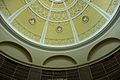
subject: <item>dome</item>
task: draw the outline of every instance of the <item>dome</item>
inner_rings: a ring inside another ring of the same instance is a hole
[[[120,1],[118,0],[61,0],[1,0],[0,3],[0,61],[0,79],[3,80],[119,80],[120,78],[120,62],[119,58],[120,52]]]
[[[44,47],[60,48],[84,45],[92,41],[93,41],[99,36],[106,32],[108,29],[109,25],[107,24],[110,23],[118,9],[119,5],[120,4],[110,5],[115,3],[112,1],[105,1],[101,2],[94,0],[28,0],[18,1],[14,0],[10,2],[8,1],[1,1],[2,6],[3,5],[7,5],[7,8],[5,7],[1,9],[1,13],[3,17],[2,17],[9,26],[8,26],[13,34],[17,34],[20,38],[25,40],[28,43],[34,45],[40,46],[41,48]],[[19,5],[13,5],[17,3]]]

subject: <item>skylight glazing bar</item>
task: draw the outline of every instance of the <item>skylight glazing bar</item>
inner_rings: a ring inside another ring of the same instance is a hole
[[[53,3],[52,1],[51,7],[48,14],[47,20],[44,27],[43,31],[41,36],[40,43],[44,43],[45,41],[45,37],[47,32],[49,20],[52,10],[53,4]]]
[[[70,15],[70,12],[67,10],[66,9],[69,19],[70,19],[70,23],[72,30],[75,43],[78,43],[79,41],[79,39],[78,34],[73,21]],[[66,8],[67,6],[65,2],[63,2],[65,6]]]
[[[110,20],[111,16],[105,11],[96,5],[91,2],[87,0],[82,0],[85,2],[90,6],[93,8],[103,16],[108,20]]]
[[[19,15],[25,10],[32,4],[37,0],[32,0],[32,1],[28,3],[19,9],[15,12],[9,17],[8,17],[7,21],[10,23],[12,23],[15,18]]]

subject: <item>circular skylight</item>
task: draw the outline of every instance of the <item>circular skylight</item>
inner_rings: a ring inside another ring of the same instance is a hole
[[[106,28],[108,24],[112,19],[117,11],[117,10],[119,7],[120,0],[1,0],[0,3],[0,9],[1,15],[2,17],[9,26],[4,26],[10,28],[11,28],[13,32],[17,33],[20,36],[27,41],[33,43],[31,44],[36,44],[41,46],[54,47],[67,47],[76,45],[81,44],[85,42],[87,42],[91,39],[97,36],[97,34],[98,34]]]

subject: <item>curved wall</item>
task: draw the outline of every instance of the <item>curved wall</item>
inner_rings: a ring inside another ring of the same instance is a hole
[[[1,55],[0,56],[0,79],[3,80],[119,80],[120,78],[120,50],[118,50],[118,51],[109,57],[101,61],[91,65],[80,68],[75,69],[71,70],[48,70],[38,69],[34,68],[19,64],[8,59]],[[1,52],[0,52],[1,54],[3,53]]]

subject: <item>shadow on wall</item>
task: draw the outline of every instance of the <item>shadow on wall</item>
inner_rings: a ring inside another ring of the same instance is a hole
[[[11,57],[19,60],[23,60],[27,62],[32,62],[32,58],[30,54],[25,48],[20,45],[13,42],[7,41],[3,41],[5,42],[0,42],[0,50],[4,52]]]
[[[47,66],[56,67],[63,67],[72,66],[78,63],[71,57],[63,55],[56,55],[58,56],[53,56],[46,59],[43,63],[43,65]]]
[[[89,53],[88,56],[87,61],[88,59],[88,61],[97,59],[105,55],[105,52],[107,54],[111,52],[113,50],[115,50],[113,49],[119,46],[120,46],[120,39],[114,38],[109,38],[107,39],[106,39],[100,42],[93,47]]]

